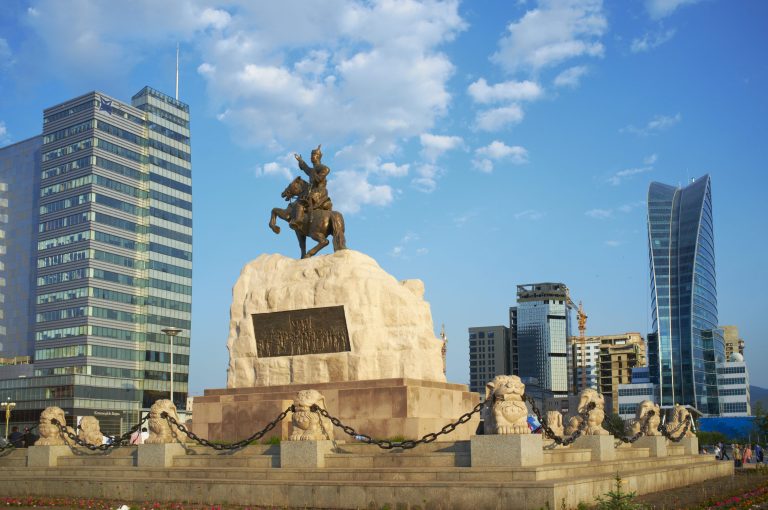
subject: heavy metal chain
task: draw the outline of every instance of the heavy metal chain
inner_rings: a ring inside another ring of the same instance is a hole
[[[294,412],[294,406],[291,405],[278,415],[274,420],[270,422],[261,430],[255,433],[249,437],[235,443],[227,444],[217,444],[199,436],[188,429],[165,411],[162,412],[160,416],[166,420],[173,430],[174,426],[181,432],[185,434],[191,439],[201,445],[221,451],[226,450],[234,450],[242,448],[246,446],[255,440],[261,439],[265,434],[271,430],[286,417],[289,412]]]
[[[684,421],[679,423],[672,431],[668,431],[664,425],[659,425],[658,429],[662,434],[665,437],[669,440],[676,443],[681,441],[687,433],[691,423],[691,418],[689,414]],[[680,435],[676,437],[672,436],[682,427],[683,429]]]
[[[645,420],[640,429],[637,433],[630,437],[618,437],[619,440],[625,443],[633,443],[637,441],[641,437],[648,434],[648,431],[651,417],[655,415],[655,411],[650,409],[646,415]]]
[[[10,441],[6,443],[8,444],[2,445],[0,445],[0,452],[4,452],[5,450],[9,450],[15,448],[15,445],[11,442]]]
[[[553,440],[558,445],[566,446],[571,444],[583,434],[588,425],[589,414],[596,406],[596,402],[589,402],[583,412],[579,413],[582,420],[577,429],[569,436],[565,438],[558,436],[549,426],[546,420],[541,414],[535,403],[534,399],[526,394],[522,396],[531,406],[534,413],[541,424],[544,431],[544,435],[548,438]]]
[[[440,435],[452,433],[458,425],[466,423],[470,420],[472,416],[482,410],[484,403],[478,403],[473,410],[462,415],[454,422],[446,425],[438,432],[425,434],[421,439],[413,440],[396,441],[375,439],[365,434],[360,434],[351,427],[344,424],[337,418],[332,416],[325,410],[314,404],[309,408],[313,412],[317,412],[322,416],[330,420],[333,425],[342,429],[345,433],[366,444],[373,444],[382,449],[388,450],[394,448],[411,449],[420,444],[430,443],[436,440]]]
[[[133,433],[137,432],[150,416],[148,415],[122,435],[114,439],[111,443],[107,444],[94,445],[85,441],[68,429],[55,418],[51,419],[51,423],[56,426],[57,426],[62,436],[66,436],[74,443],[93,451],[99,450],[103,451],[124,446],[123,442],[130,440]]]

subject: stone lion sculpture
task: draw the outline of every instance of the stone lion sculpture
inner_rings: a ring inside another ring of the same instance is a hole
[[[587,388],[581,391],[578,407],[577,409],[580,415],[587,411],[589,404],[595,402],[595,407],[589,412],[588,419],[588,423],[582,435],[607,435],[610,433],[602,427],[602,423],[605,417],[604,404],[604,396],[592,388]],[[581,416],[575,416],[570,418],[568,426],[565,431],[568,435],[573,434],[580,426],[582,422]]]
[[[666,428],[669,432],[674,431],[680,425],[681,429],[673,434],[680,434],[684,425],[681,426],[680,424],[686,420],[690,420],[689,425],[683,437],[694,437],[695,435],[692,429],[692,418],[687,408],[679,404],[675,404],[672,417],[667,423]],[[677,438],[677,435],[672,436]]]
[[[103,435],[100,429],[100,425],[98,419],[92,416],[87,416],[82,418],[79,426],[80,430],[78,435],[80,439],[90,444],[97,445],[102,444],[103,439]]]
[[[178,442],[186,442],[187,436],[173,429],[166,419],[161,416],[164,411],[171,417],[175,419],[177,423],[180,423],[176,407],[173,402],[167,399],[162,399],[157,401],[151,406],[149,416],[148,425],[149,436],[144,443],[151,444],[160,444]]]
[[[51,419],[56,419],[60,424],[65,425],[66,423],[64,411],[58,407],[53,406],[45,408],[41,414],[38,429],[40,439],[34,444],[37,446],[59,446],[72,444],[72,442],[67,436],[63,435],[58,426],[51,423]],[[70,427],[65,427],[68,431],[73,432]],[[101,444],[101,436],[98,443]]]
[[[325,409],[325,400],[323,395],[316,390],[310,389],[298,391],[293,403],[294,407],[292,418],[292,431],[289,437],[290,441],[307,440],[313,441],[318,440],[334,440],[333,426],[329,419],[322,417],[318,412],[310,410],[312,405],[318,405],[320,408]]]
[[[523,398],[525,386],[517,375],[499,375],[486,384],[486,411],[484,415],[484,430],[486,434],[530,434],[530,429],[527,422],[528,410]]]
[[[638,405],[635,418],[631,430],[633,435],[639,433],[647,418],[649,420],[646,435],[649,436],[657,436],[661,434],[658,429],[661,419],[661,412],[659,406],[650,400],[644,400]],[[654,416],[648,417],[650,411],[654,412]]]
[[[546,417],[547,424],[554,434],[561,437],[564,435],[564,431],[563,416],[561,412],[554,410],[547,412]]]

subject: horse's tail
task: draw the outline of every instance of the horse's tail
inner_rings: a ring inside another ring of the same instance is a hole
[[[336,211],[332,211],[331,216],[332,232],[334,252],[339,250],[346,249],[345,230],[345,225],[343,215]]]

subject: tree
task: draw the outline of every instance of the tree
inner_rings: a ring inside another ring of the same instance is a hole
[[[626,428],[625,424],[623,420],[619,415],[614,413],[615,414],[606,415],[603,422],[603,428],[610,432],[613,436],[618,437],[624,437],[626,434]]]

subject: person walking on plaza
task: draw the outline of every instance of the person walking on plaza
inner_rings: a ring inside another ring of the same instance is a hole
[[[747,464],[751,463],[752,453],[750,444],[746,444],[743,453],[743,464]]]
[[[763,449],[760,444],[756,444],[755,449],[755,455],[756,463],[763,463],[764,459],[764,454]]]
[[[11,434],[8,437],[8,441],[12,444],[17,448],[23,447],[23,433],[19,432],[18,427],[13,425]]]
[[[727,453],[726,449],[726,445],[722,442],[720,442],[719,445],[721,454],[720,455],[720,460],[731,460]]]
[[[36,434],[34,434],[31,429],[25,426],[23,439],[24,447],[28,448],[34,445],[39,438]]]
[[[732,448],[733,452],[733,456],[734,464],[737,469],[742,467],[743,456],[741,448],[739,444],[733,444]]]

